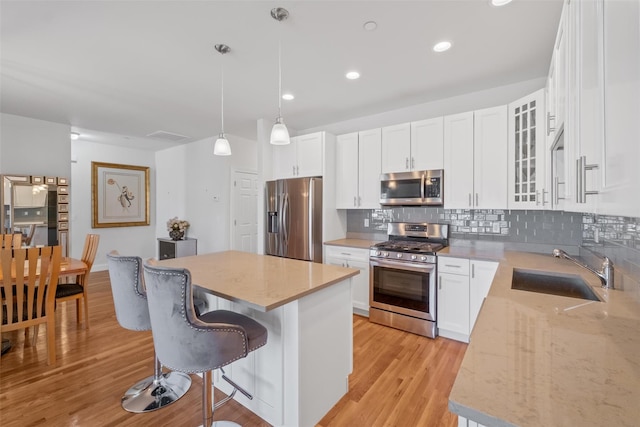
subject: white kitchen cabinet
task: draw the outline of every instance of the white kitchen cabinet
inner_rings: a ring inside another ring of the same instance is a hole
[[[598,210],[602,214],[640,217],[640,199],[637,195],[640,179],[640,103],[640,1],[604,1],[603,25],[604,39],[604,158],[602,188],[599,195]]]
[[[487,261],[471,260],[470,265],[469,294],[469,301],[470,305],[469,312],[469,318],[470,332],[472,331],[483,303],[488,293],[499,264],[498,262]]]
[[[508,151],[509,155],[508,168],[508,209],[546,209],[551,207],[545,166],[547,145],[544,118],[544,88],[509,104],[509,136]]]
[[[507,187],[505,182],[507,177],[507,112],[506,105],[492,108],[452,115],[444,117],[444,159],[445,207],[449,209],[503,209],[507,207]]]
[[[479,110],[474,112],[474,185],[473,208],[478,209],[499,209],[507,207],[507,187],[506,178],[508,174],[507,143],[508,136],[507,129],[507,105]],[[448,177],[445,174],[445,182]]]
[[[443,116],[430,119],[386,127],[382,128],[382,173],[393,173],[439,169],[443,169],[443,145],[444,137]]]
[[[444,117],[438,117],[415,122],[411,122],[411,160],[412,170],[436,170],[444,168]]]
[[[468,342],[469,334],[469,260],[467,259],[442,257],[438,255],[438,279],[437,302],[437,318],[438,334],[444,337],[454,339],[459,341]]]
[[[412,160],[411,155],[411,131],[410,122],[397,125],[384,127],[382,129],[382,173],[389,173],[406,172],[412,170],[411,165]]]
[[[573,157],[577,162],[575,168],[575,181],[579,184],[575,202],[579,211],[596,213],[598,201],[596,194],[601,190],[602,160],[604,133],[604,85],[603,0],[586,0],[573,3],[569,11],[569,22],[575,45],[573,49],[569,49],[572,54],[569,61],[575,63],[575,84],[569,87],[569,92],[574,94],[567,106],[568,111],[574,111],[576,124],[572,127],[576,138],[572,138]]]
[[[336,141],[336,209],[350,209],[357,208],[359,192],[359,179],[358,175],[359,163],[358,150],[359,152],[359,137],[358,132],[351,133],[337,136]]]
[[[381,128],[337,136],[336,161],[336,209],[375,209],[379,207],[380,190],[379,186],[381,169]]]
[[[484,300],[488,293],[499,264],[499,262],[474,260],[442,256],[438,256],[438,304],[437,323],[440,336],[464,342],[469,342],[469,338]]]
[[[351,293],[352,291],[352,303],[355,313],[368,316],[369,310],[369,253],[368,249],[338,246],[325,246],[325,264],[334,265],[351,268],[356,268],[360,270],[360,273],[352,278]]]
[[[473,148],[473,112],[444,116],[444,183],[445,187],[444,198],[445,207],[449,209],[471,209],[473,205],[472,195],[473,191],[473,165],[474,161]]]
[[[273,158],[273,169],[274,179],[297,177],[318,176],[323,176],[323,158],[324,136],[324,132],[317,132],[311,134],[291,137],[291,144],[279,146],[274,146],[272,150]]]

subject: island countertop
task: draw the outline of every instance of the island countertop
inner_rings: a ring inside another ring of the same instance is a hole
[[[636,278],[616,274],[616,286],[624,289],[606,290],[601,288],[597,277],[567,260],[553,258],[549,255],[505,251],[489,292],[474,328],[464,359],[450,395],[449,409],[455,413],[485,426],[637,426],[640,421],[640,294]],[[598,302],[510,289],[514,267],[580,275],[593,288],[603,302]]]
[[[268,311],[359,274],[359,270],[330,265],[237,251],[226,251],[158,261],[158,266],[185,268],[190,271],[193,283],[207,289],[217,296],[246,305],[263,312]]]

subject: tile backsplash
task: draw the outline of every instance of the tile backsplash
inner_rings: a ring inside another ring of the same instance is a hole
[[[524,210],[461,210],[430,207],[398,207],[394,208],[366,210],[347,210],[347,226],[348,232],[364,236],[368,235],[385,236],[388,223],[393,221],[414,222],[434,222],[451,224],[450,235],[452,239],[502,242],[517,250],[529,250],[533,252],[549,251],[549,246],[574,247],[576,253],[579,246],[583,246],[599,255],[605,255],[612,259],[615,265],[622,266],[635,277],[640,277],[640,218],[636,218],[556,211]]]
[[[399,207],[399,208],[364,210],[349,210],[347,216],[347,227],[349,232],[360,233],[386,233],[387,223],[394,221],[417,222],[437,222],[451,224],[450,237],[455,239],[499,241],[503,242],[557,244],[578,246],[582,243],[583,233],[582,214],[566,212],[511,210],[469,210],[426,207]]]

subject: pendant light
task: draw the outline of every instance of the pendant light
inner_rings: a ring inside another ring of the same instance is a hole
[[[224,69],[221,64],[221,131],[218,137],[215,142],[214,147],[214,155],[223,156],[227,156],[231,155],[231,150],[230,145],[225,135],[224,130]],[[229,46],[222,44],[216,44],[215,47],[216,51],[223,55],[229,52],[230,50]]]
[[[283,121],[281,113],[282,87],[281,83],[282,79],[281,62],[281,41],[279,36],[278,51],[278,77],[279,81],[278,98],[278,116],[271,132],[270,143],[274,145],[286,145],[290,143],[290,137],[286,126]],[[283,20],[288,18],[289,13],[286,9],[278,7],[271,10],[271,17],[280,22]]]

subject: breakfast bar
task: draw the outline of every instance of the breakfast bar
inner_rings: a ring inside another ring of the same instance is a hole
[[[268,340],[265,346],[225,368],[226,375],[247,389],[254,397],[253,401],[237,395],[236,400],[274,426],[314,426],[348,390],[348,376],[353,368],[351,288],[351,278],[359,273],[354,269],[236,251],[221,252],[159,261],[160,266],[189,269],[193,282],[212,293],[212,308],[235,311],[253,318],[268,329]],[[214,378],[216,387],[227,393],[231,391],[227,383]]]

